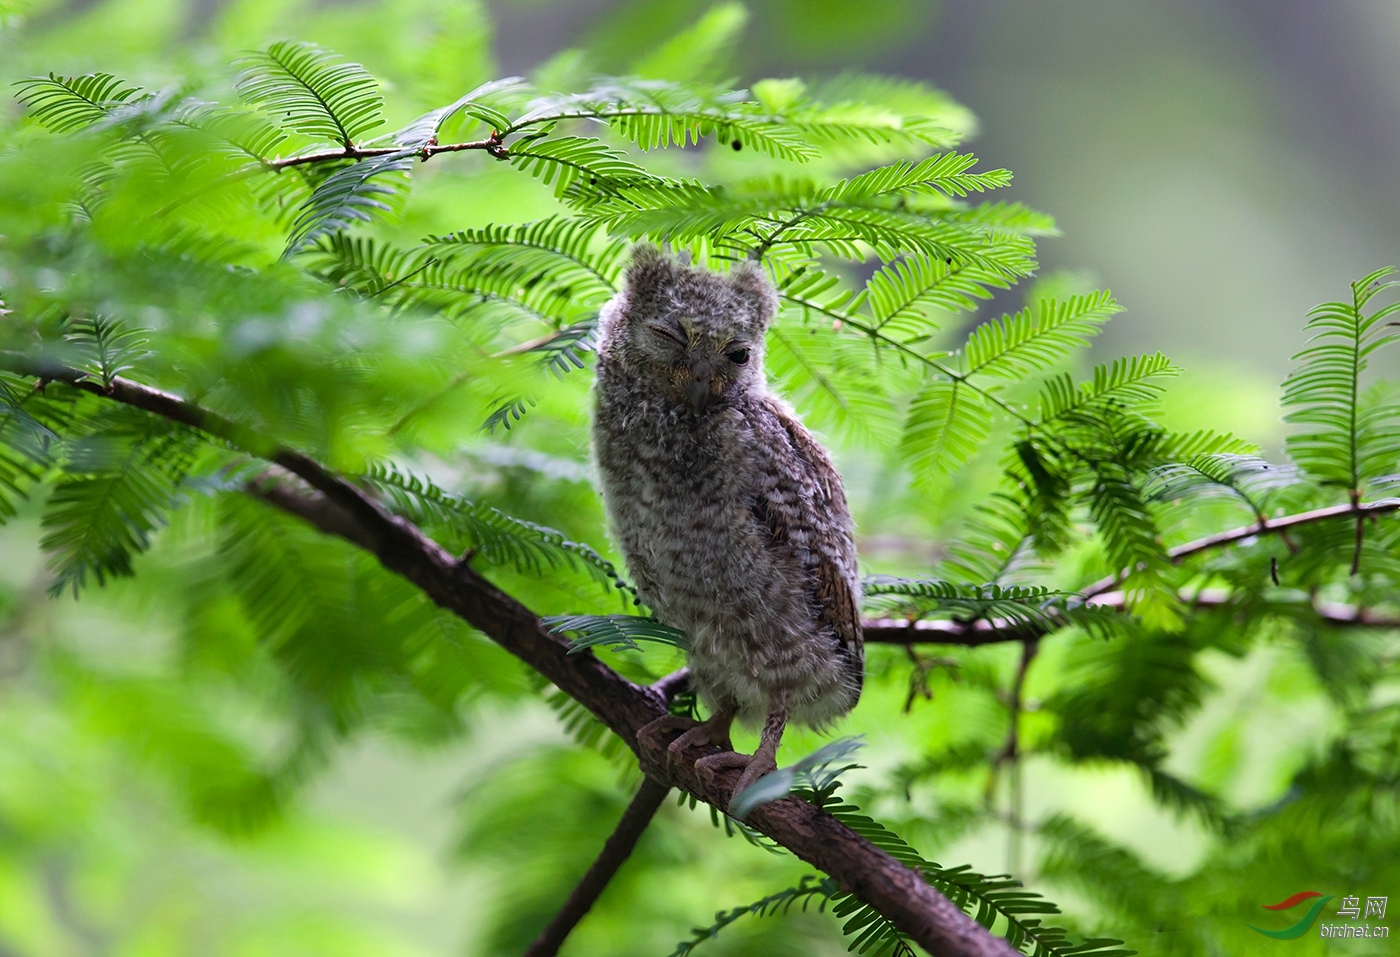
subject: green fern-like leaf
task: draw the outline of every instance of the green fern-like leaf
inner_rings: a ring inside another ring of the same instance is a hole
[[[1367,311],[1375,297],[1400,286],[1400,281],[1386,279],[1396,271],[1389,267],[1377,270],[1352,284],[1350,300],[1325,303],[1311,310],[1306,328],[1313,334],[1309,346],[1295,357],[1302,362],[1284,382],[1282,402],[1287,411],[1285,421],[1305,427],[1287,438],[1288,453],[1303,470],[1325,485],[1336,486],[1355,492],[1368,479],[1394,472],[1400,459],[1400,407],[1386,401],[1367,407],[1361,379],[1374,353],[1400,338],[1389,318],[1400,313],[1400,301]]]
[[[114,379],[153,353],[143,347],[150,341],[142,330],[130,328],[124,320],[96,313],[90,316],[75,317],[70,320],[65,338],[88,357],[85,367],[100,379],[104,387],[110,388]]]
[[[518,141],[509,149],[509,163],[538,178],[546,185],[552,186],[557,197],[568,198],[573,204],[587,206],[601,197],[619,194],[625,190],[656,186],[664,181],[624,158],[624,154],[607,146],[597,139],[573,136]]]
[[[524,224],[464,230],[444,236],[429,236],[426,242],[436,255],[459,262],[468,257],[475,263],[489,265],[507,259],[523,272],[537,272],[572,296],[607,297],[615,293],[626,262],[627,248],[625,242],[603,240],[597,223],[560,216],[556,216]]]
[[[900,448],[901,453],[918,475],[927,478],[951,472],[974,456],[990,433],[992,422],[991,410],[981,396],[961,381],[932,377],[910,403]]]
[[[575,636],[570,641],[570,654],[596,647],[618,647],[640,651],[639,641],[666,645],[684,650],[689,650],[689,640],[684,632],[666,625],[655,618],[624,615],[576,615],[547,617],[541,620],[555,633]]]
[[[1047,424],[1076,412],[1109,403],[1139,404],[1159,397],[1163,387],[1159,379],[1177,374],[1179,370],[1161,353],[1114,360],[1111,364],[1096,365],[1089,381],[1076,386],[1068,373],[1053,377],[1045,383],[1039,398],[1039,424]]]
[[[1124,585],[1134,609],[1155,624],[1163,625],[1175,622],[1176,595],[1170,584],[1170,562],[1163,544],[1160,530],[1140,488],[1117,468],[1105,465],[1096,472],[1089,496],[1090,513],[1103,539],[1106,552],[1113,567],[1128,570]]]
[[[580,746],[594,750],[624,773],[635,771],[635,757],[624,741],[578,701],[558,689],[552,689],[545,697],[546,702],[555,713],[563,731]],[[542,690],[550,686],[535,675],[531,681]]]
[[[1107,291],[1101,291],[1060,301],[1046,300],[1031,308],[984,323],[969,336],[964,350],[965,372],[1012,378],[1020,378],[1044,369],[1067,356],[1073,349],[1084,346],[1120,308]]]
[[[991,928],[999,918],[1004,922],[1004,937],[1017,949],[1033,948],[1033,953],[1046,957],[1079,957],[1084,954],[1099,957],[1127,957],[1136,952],[1119,949],[1120,940],[1096,939],[1074,944],[1063,929],[1044,925],[1040,915],[1059,913],[1057,906],[1037,894],[1025,891],[1018,881],[1004,876],[985,876],[966,867],[945,868],[926,860],[900,837],[862,812],[859,807],[832,797],[822,804],[823,809],[899,862],[914,870],[985,927]],[[898,932],[870,909],[851,895],[834,900],[833,914],[858,914],[865,923],[847,922],[855,930],[862,926],[877,926],[870,938],[882,943]]]
[[[120,432],[95,435],[76,445],[64,466],[67,475],[57,483],[47,501],[41,524],[45,533],[40,544],[50,555],[55,578],[49,590],[54,594],[70,589],[76,596],[91,576],[100,587],[108,578],[131,576],[133,556],[148,549],[152,534],[165,524],[167,514],[178,500],[178,487],[192,464],[200,441],[185,430],[125,437]]]
[[[699,85],[633,78],[604,80],[586,93],[542,98],[531,111],[513,121],[511,131],[552,124],[564,119],[594,119],[605,123],[644,150],[693,144],[712,134],[726,144],[734,143],[784,160],[801,161],[818,155],[793,126],[766,114],[741,91],[731,91]]]
[[[805,178],[779,177],[749,181],[729,186],[706,186],[687,181],[652,179],[621,183],[608,195],[578,195],[575,199],[589,217],[605,224],[615,233],[685,244],[704,244],[733,258],[766,254],[771,250],[788,250],[805,255],[824,249],[841,258],[864,260],[871,250],[885,262],[910,253],[941,259],[948,263],[963,263],[1012,278],[1026,274],[1034,246],[1030,238],[958,221],[948,199],[930,206],[922,200],[943,193],[911,173],[858,184],[855,179],[831,188]]]
[[[69,77],[50,73],[47,77],[34,77],[16,82],[20,90],[18,97],[36,120],[55,133],[69,133],[89,127],[107,118],[118,108],[130,103],[142,90],[106,72]]]
[[[1300,479],[1298,470],[1294,466],[1273,464],[1255,455],[1230,452],[1193,454],[1187,461],[1161,466],[1153,470],[1152,483],[1147,490],[1148,497],[1156,501],[1191,496],[1227,495],[1237,498],[1249,508],[1256,518],[1265,516],[1267,500],[1271,493],[1296,485]]]
[[[1099,637],[1111,637],[1134,625],[1132,618],[1114,610],[1086,604],[1073,593],[1054,590],[1043,586],[1008,586],[990,582],[982,585],[959,584],[937,579],[915,579],[875,576],[864,581],[864,594],[868,603],[880,611],[897,610],[900,615],[920,617],[945,616],[964,622],[994,620],[1015,627],[1024,627],[1028,634],[1049,634],[1067,627],[1078,626]]]
[[[256,112],[246,109],[214,109],[191,117],[189,122],[197,128],[213,136],[227,153],[261,163],[272,158],[279,146],[288,139],[287,132]]]
[[[917,255],[902,258],[884,266],[873,274],[865,286],[871,315],[877,329],[890,333],[903,332],[916,335],[927,334],[934,325],[926,321],[928,308],[953,313],[976,309],[979,300],[991,299],[994,289],[1008,289],[1011,283],[1002,272],[981,269],[965,262],[949,263],[943,259]]]
[[[765,369],[813,428],[851,436],[875,447],[884,447],[898,439],[900,424],[888,394],[891,388],[898,388],[898,370],[881,369],[865,341],[820,322],[805,323],[786,312],[767,334]]]
[[[263,106],[286,127],[316,139],[351,147],[358,138],[382,124],[382,99],[377,81],[359,64],[345,62],[337,55],[314,44],[303,42],[281,41],[240,61],[243,67],[234,87],[246,100]]]
[[[716,913],[714,923],[706,927],[693,928],[691,937],[678,943],[668,957],[688,957],[704,942],[714,939],[729,926],[745,916],[761,917],[788,913],[793,906],[800,906],[803,911],[814,904],[819,911],[824,910],[828,899],[838,892],[840,886],[829,878],[820,878],[815,875],[805,875],[797,885],[764,897],[750,904]]]
[[[1012,179],[1008,170],[996,170],[980,173],[967,172],[978,162],[973,154],[946,153],[929,157],[918,162],[902,161],[875,169],[829,187],[819,195],[819,200],[845,204],[902,196],[961,196],[1007,186]]]
[[[1022,563],[1030,535],[1025,513],[1017,499],[1002,490],[979,504],[948,548],[948,557],[941,569],[944,575],[967,581],[999,583],[1003,577]]]
[[[436,263],[438,259],[418,249],[405,250],[369,237],[351,236],[337,231],[321,237],[301,258],[302,266],[337,289],[350,290],[364,298],[390,300],[388,294],[399,289]]]
[[[465,547],[492,563],[513,565],[525,573],[535,575],[563,566],[583,568],[598,580],[633,595],[633,588],[621,579],[614,565],[588,546],[571,540],[556,530],[514,518],[484,503],[474,503],[445,491],[428,480],[385,464],[376,464],[362,478],[390,499],[395,509],[419,524],[445,535],[455,547]]]
[[[819,794],[828,795],[834,791],[842,773],[862,766],[847,761],[865,745],[862,736],[837,739],[789,765],[770,772],[734,796],[729,809],[729,815],[742,822],[755,808],[787,797],[800,788]]]
[[[359,161],[333,173],[317,186],[301,209],[292,227],[283,256],[289,258],[326,235],[347,228],[357,222],[369,222],[372,218],[372,211],[390,211],[394,207],[384,199],[402,196],[408,185],[407,173],[411,170],[414,159],[413,152],[400,152]]]
[[[0,524],[17,515],[19,502],[25,499],[52,466],[51,447],[58,435],[34,417],[25,409],[25,398],[20,391],[22,384],[0,374]]]

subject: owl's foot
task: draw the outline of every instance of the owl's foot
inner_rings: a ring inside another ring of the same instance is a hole
[[[656,747],[660,737],[667,732],[677,730],[684,732],[667,745],[667,770],[684,761],[683,753],[692,747],[712,744],[727,750],[732,748],[729,738],[729,729],[734,717],[734,713],[721,711],[716,713],[700,725],[686,718],[669,715],[652,721],[638,730],[637,737],[644,747]]]
[[[687,733],[699,727],[694,721],[688,718],[672,715],[666,715],[650,722],[638,729],[636,733],[639,744],[644,748],[650,750],[659,747],[661,738],[669,732],[680,730]]]
[[[764,775],[776,770],[776,755],[787,719],[786,708],[776,708],[770,714],[761,734],[760,744],[753,755],[745,755],[730,751],[704,757],[696,762],[697,771],[708,783],[713,784],[716,774],[723,769],[739,767],[744,769],[732,793],[729,807],[732,813],[735,798]]]
[[[764,749],[760,747],[746,765],[744,771],[736,785],[731,799],[730,808],[734,808],[734,800],[745,790],[765,775],[778,769],[774,755],[764,753]]]
[[[697,760],[695,766],[698,775],[706,785],[711,786],[715,785],[717,776],[721,771],[733,768],[746,768],[753,761],[753,756],[729,750],[705,756]]]
[[[761,747],[755,754],[751,755],[728,751],[702,757],[696,763],[697,772],[707,785],[714,786],[719,772],[734,768],[742,768],[743,772],[733,790],[728,812],[733,813],[734,799],[749,786],[765,775],[776,770],[776,761],[771,754],[765,755]]]

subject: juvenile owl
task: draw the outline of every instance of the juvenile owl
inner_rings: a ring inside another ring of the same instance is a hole
[[[764,332],[777,307],[776,293],[759,266],[747,262],[725,275],[677,264],[647,245],[636,249],[623,292],[601,312],[593,440],[611,525],[642,598],[662,620],[689,635],[692,684],[713,715],[699,727],[678,719],[662,719],[641,730],[643,737],[684,726],[689,730],[670,745],[671,756],[704,739],[727,748],[731,721],[762,727],[760,745],[752,757],[727,751],[702,758],[696,768],[707,775],[722,767],[744,766],[737,792],[775,767],[776,753],[787,721],[823,727],[855,706],[863,683],[864,653],[858,610],[859,591],[852,524],[842,484],[827,454],[785,403],[766,388],[763,364]]]

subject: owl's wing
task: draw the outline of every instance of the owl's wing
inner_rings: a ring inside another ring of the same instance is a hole
[[[795,538],[790,522],[802,522],[809,525],[806,541],[813,565],[813,594],[820,618],[831,626],[845,656],[853,662],[857,676],[863,674],[864,648],[860,619],[859,596],[851,580],[854,571],[855,557],[849,538],[849,510],[839,477],[825,450],[804,428],[782,409],[774,408],[802,472],[798,498],[802,504],[801,515],[760,497],[753,508],[756,519],[768,527],[774,543],[788,543]]]

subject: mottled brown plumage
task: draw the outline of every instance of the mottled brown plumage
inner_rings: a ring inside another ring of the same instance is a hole
[[[649,247],[640,247],[628,272],[626,288],[601,314],[594,444],[612,528],[644,600],[665,622],[688,632],[693,683],[714,716],[673,743],[673,752],[701,737],[725,743],[732,718],[764,727],[754,759],[730,753],[702,758],[701,769],[744,763],[743,786],[772,768],[783,728],[789,719],[820,727],[847,713],[860,697],[864,660],[858,612],[859,589],[850,515],[839,476],[826,453],[786,404],[767,390],[762,363],[764,331],[776,308],[776,293],[759,267],[745,263],[726,275],[676,264]]]

